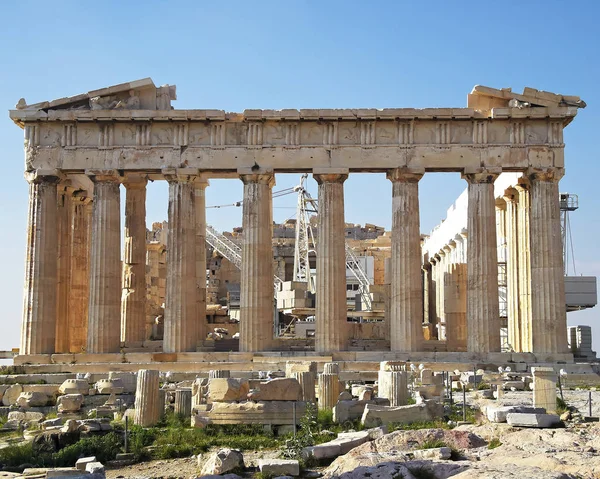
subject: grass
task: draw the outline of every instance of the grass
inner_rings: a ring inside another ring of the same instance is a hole
[[[556,406],[557,414],[561,414],[570,410],[570,409],[566,402],[559,397],[557,397],[556,400]]]
[[[388,423],[388,432],[392,432],[398,430],[408,430],[431,429],[450,429],[450,427],[445,420],[441,420],[425,421],[421,421],[408,424],[398,423]]]
[[[449,447],[444,441],[440,440],[432,439],[434,440],[429,440],[425,441],[421,444],[419,446],[417,449],[423,450],[436,448]]]
[[[494,449],[502,445],[501,440],[500,442],[499,438],[492,438],[488,444],[488,449]]]

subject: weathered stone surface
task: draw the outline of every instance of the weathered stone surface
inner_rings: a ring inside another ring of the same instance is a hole
[[[40,412],[32,411],[9,411],[7,419],[9,421],[17,421],[36,422],[40,422],[44,420],[44,414]]]
[[[244,467],[244,461],[242,453],[236,449],[223,448],[209,457],[207,461],[203,464],[199,461],[198,465],[202,467],[200,476],[211,475],[220,475]]]
[[[306,402],[316,402],[316,395],[315,388],[317,375],[316,372],[310,371],[300,371],[291,373],[291,376],[297,380],[300,385],[302,392],[302,400]]]
[[[65,394],[79,394],[88,395],[90,387],[87,380],[81,379],[68,379],[63,382],[59,388],[59,393],[64,395]]]
[[[85,471],[86,469],[87,464],[96,462],[96,457],[94,456],[89,456],[91,457],[86,457],[78,459],[75,464],[75,468],[81,471]]]
[[[343,423],[346,421],[352,421],[361,418],[364,411],[365,406],[369,401],[351,400],[349,401],[338,401],[333,409],[333,418],[334,422],[339,423]]]
[[[350,392],[346,391],[342,391],[338,396],[338,402],[341,401],[351,401],[353,398],[352,394]]]
[[[15,402],[16,405],[22,408],[39,407],[47,405],[50,399],[48,395],[41,392],[22,392],[19,396]]]
[[[83,404],[84,400],[84,396],[81,394],[66,394],[57,398],[57,407],[59,412],[75,412],[80,410]]]
[[[512,413],[523,413],[542,414],[546,412],[543,408],[537,408],[529,406],[488,406],[486,409],[486,416],[490,422],[499,423],[505,423],[507,419],[507,414]]]
[[[110,380],[120,380],[120,385],[124,388],[123,393],[126,394],[133,394],[136,392],[137,380],[137,372],[115,371],[110,371],[108,378]]]
[[[302,454],[305,459],[312,458],[317,460],[330,459],[345,454],[354,448],[370,440],[370,436],[368,431],[358,431],[360,432],[346,433],[339,433],[337,438],[331,441],[317,445],[308,447],[303,450]]]
[[[249,391],[249,382],[245,379],[221,378],[209,379],[208,386],[208,399],[213,402],[218,402],[241,401],[247,398]]]
[[[322,410],[332,409],[338,401],[339,394],[343,390],[343,386],[339,379],[339,374],[322,373],[318,379],[318,391],[319,395],[318,400],[318,408]]]
[[[252,392],[248,394],[248,398],[254,401],[302,401],[302,389],[298,381],[293,378],[278,378],[259,383],[258,391]]]
[[[394,422],[409,424],[414,422],[429,421],[443,416],[443,405],[432,401],[426,401],[421,404],[393,407],[379,406],[368,404],[365,407],[361,421],[365,427],[373,427]]]
[[[175,397],[174,410],[175,414],[180,415],[186,417],[190,417],[192,410],[192,393],[191,389],[178,389],[175,393]]]
[[[415,459],[426,459],[445,460],[450,459],[452,453],[451,448],[447,447],[441,447],[437,448],[433,448],[418,450],[413,451],[412,454]]]
[[[125,390],[125,387],[121,378],[116,377],[111,379],[102,379],[95,383],[95,388],[99,394],[123,394]]]
[[[560,424],[560,419],[558,415],[552,414],[542,414],[520,413],[508,413],[506,418],[509,425],[519,427],[524,427],[545,428],[554,427]]]
[[[288,425],[293,424],[293,408],[296,403],[296,421],[298,422],[305,412],[305,403],[301,402],[281,401],[256,402],[249,401],[241,403],[225,402],[214,402],[209,412],[203,413],[212,423],[219,424],[259,424]]]
[[[144,427],[148,427],[156,424],[164,412],[164,394],[161,398],[161,391],[159,391],[159,372],[155,370],[140,370],[138,373],[136,390],[134,423]]]
[[[310,372],[314,373],[316,378],[317,370],[317,363],[313,361],[303,361],[288,360],[286,363],[286,367],[285,371],[286,377],[293,377],[293,373],[306,372]]]
[[[263,474],[273,476],[280,476],[284,475],[293,476],[298,476],[300,473],[299,462],[296,460],[268,459],[259,459],[258,464],[259,469]]]
[[[18,398],[23,391],[23,387],[19,384],[15,384],[8,387],[5,391],[2,400],[2,404],[5,406],[10,406],[15,404]]]

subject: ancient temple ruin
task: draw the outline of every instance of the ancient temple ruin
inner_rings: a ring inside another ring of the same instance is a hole
[[[483,361],[500,353],[495,181],[502,172],[516,172],[520,179],[506,201],[507,215],[518,211],[521,265],[526,275],[519,278],[525,291],[523,329],[528,332],[514,353],[529,354],[530,361],[573,361],[567,350],[562,250],[558,209],[558,183],[564,172],[563,130],[586,104],[578,98],[526,88],[522,94],[477,85],[468,96],[466,108],[435,108],[258,110],[230,113],[219,110],[176,110],[170,104],[176,97],[174,85],[157,87],[149,78],[69,97],[30,105],[22,98],[9,116],[25,132],[25,174],[30,190],[25,296],[19,362],[47,364],[74,361],[73,355],[84,355],[89,362],[119,361],[123,354],[139,363],[152,361],[209,360],[196,350],[206,335],[206,247],[205,190],[211,178],[238,178],[244,185],[240,283],[239,350],[245,359],[279,350],[278,340],[273,334],[272,190],[276,174],[310,172],[318,184],[319,215],[316,253],[315,356],[346,358],[352,328],[347,320],[343,183],[350,174],[386,173],[393,186],[389,306],[384,317],[389,327],[390,350],[364,353],[389,358],[426,357],[429,336],[426,313],[431,304],[426,275],[433,274],[428,265],[444,260],[439,252],[428,258],[423,272],[418,194],[419,180],[429,172],[460,172],[468,185],[468,233],[460,242],[464,262],[465,312],[440,360],[457,361],[461,350]],[[148,329],[147,296],[158,293],[159,285],[146,284],[146,259],[150,255],[164,255],[164,336],[161,357],[143,351]],[[146,247],[146,182],[166,180],[169,184],[168,231],[165,248]],[[121,183],[125,189],[125,226],[120,223]],[[454,327],[449,315],[445,334]],[[121,258],[121,236],[123,229],[125,249]]]

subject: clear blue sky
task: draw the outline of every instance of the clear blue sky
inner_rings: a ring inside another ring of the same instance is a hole
[[[579,194],[581,208],[571,217],[578,274],[600,275],[600,258],[597,247],[600,234],[599,195],[600,162],[597,141],[600,130],[600,3],[596,1],[509,1],[505,2],[463,1],[282,1],[106,1],[98,2],[66,1],[33,1],[4,2],[0,8],[0,120],[0,153],[4,183],[0,191],[1,252],[0,297],[2,307],[0,350],[18,346],[21,317],[27,205],[27,185],[23,178],[23,132],[9,120],[7,111],[23,96],[31,103],[63,97],[135,79],[152,77],[156,84],[177,84],[176,108],[214,108],[240,112],[247,108],[465,107],[467,95],[475,84],[521,91],[524,86],[580,96],[589,104],[565,131],[567,176],[561,181],[561,190]],[[391,186],[382,175],[353,175],[346,183],[346,221],[391,226]],[[446,210],[466,185],[457,175],[428,174],[421,182],[422,232],[427,232],[445,216]],[[207,192],[207,204],[225,204],[241,199],[241,182],[234,180],[214,181]],[[155,183],[149,188],[148,223],[167,218],[166,184]],[[208,210],[208,221],[220,230],[241,224],[240,208]],[[570,324],[597,324],[600,309],[569,314]],[[275,220],[282,220],[293,214],[294,198],[275,200]],[[278,189],[297,183],[298,175],[277,175]],[[600,326],[594,333],[595,347],[600,349]]]

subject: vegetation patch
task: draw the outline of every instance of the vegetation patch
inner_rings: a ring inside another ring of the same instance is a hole
[[[488,444],[488,449],[494,449],[502,445],[501,440],[500,442],[499,438],[492,438]]]

